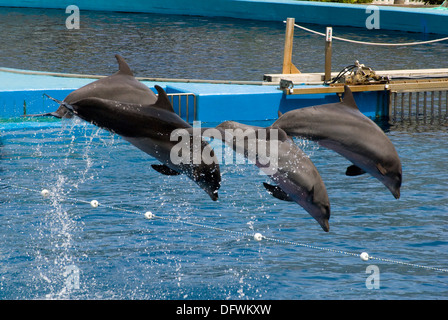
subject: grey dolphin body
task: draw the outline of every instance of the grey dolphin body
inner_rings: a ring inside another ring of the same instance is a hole
[[[225,133],[232,132],[233,136],[221,140],[232,146],[235,151],[243,155],[250,160],[252,150],[250,148],[256,148],[253,159],[254,164],[267,174],[276,183],[276,187],[265,183],[263,184],[270,194],[282,200],[293,201],[303,207],[320,225],[324,231],[329,232],[330,204],[325,186],[315,166],[311,161],[282,129],[269,127],[265,128],[251,126],[232,121],[226,121],[215,127]],[[251,137],[257,140],[250,146],[249,141]],[[242,141],[242,137],[247,137],[246,141]]]
[[[175,129],[192,128],[189,124],[175,114],[167,95],[161,87],[155,86],[159,94],[157,101],[151,105],[133,104],[98,98],[86,98],[68,103],[62,101],[62,106],[81,118],[97,126],[108,130],[119,135],[143,151],[159,160],[163,165],[153,165],[153,168],[162,173],[169,175],[185,174],[194,181],[209,194],[212,200],[217,200],[221,177],[218,161],[215,157],[212,163],[208,164],[202,162],[196,163],[190,158],[190,162],[176,164],[171,161],[171,149],[178,143],[171,140],[171,134]],[[201,140],[201,151],[210,146]],[[213,150],[209,149],[210,153],[214,157]]]
[[[289,135],[298,136],[315,141],[319,144],[336,152],[343,156],[354,164],[346,170],[346,175],[358,175],[367,172],[380,181],[389,189],[397,200],[400,196],[400,189],[402,181],[402,166],[395,147],[379,126],[359,111],[349,87],[345,85],[345,90],[342,102],[338,103],[315,106],[289,111],[282,115],[272,126],[277,128],[281,128]]]
[[[115,55],[120,69],[113,75],[94,81],[70,93],[63,101],[66,104],[71,104],[82,99],[91,98],[98,98],[112,100],[132,104],[136,104],[149,105],[153,104],[157,101],[157,97],[152,90],[135,78],[130,68],[126,62],[119,54]],[[46,116],[54,116],[60,118],[68,118],[72,116],[72,113],[68,112],[64,106],[60,106],[55,112],[44,114]]]

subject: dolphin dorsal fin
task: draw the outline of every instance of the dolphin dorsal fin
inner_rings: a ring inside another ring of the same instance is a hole
[[[359,110],[359,109],[356,103],[351,90],[350,89],[346,84],[344,87],[344,93],[342,102],[343,104],[348,106],[357,110]]]
[[[158,93],[158,98],[156,102],[153,106],[164,110],[169,111],[174,113],[174,110],[170,101],[165,91],[160,86],[156,85],[155,86],[155,87]]]
[[[121,56],[117,54],[115,56],[117,60],[119,66],[119,70],[118,73],[127,75],[134,76],[129,66],[122,56]]]

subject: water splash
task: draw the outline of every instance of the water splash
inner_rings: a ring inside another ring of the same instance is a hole
[[[49,207],[41,219],[41,223],[39,227],[40,248],[36,250],[35,263],[39,276],[35,279],[43,288],[40,292],[46,292],[45,299],[68,299],[82,292],[80,284],[80,276],[82,272],[79,267],[86,255],[79,252],[76,247],[77,239],[83,231],[83,224],[75,208],[65,201],[74,189],[78,190],[83,184],[96,178],[96,174],[92,169],[95,160],[91,156],[100,132],[97,128],[92,131],[92,127],[86,124],[80,124],[79,120],[63,121],[61,129],[53,140],[56,156],[51,153],[46,161],[47,165],[42,165],[38,170],[47,177],[46,181],[50,190]],[[33,154],[38,153],[45,157],[43,149],[47,146],[39,145],[32,150]]]

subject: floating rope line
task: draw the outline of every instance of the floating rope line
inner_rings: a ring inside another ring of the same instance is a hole
[[[279,239],[271,237],[265,236],[259,233],[251,233],[231,230],[214,226],[182,220],[180,219],[167,216],[160,216],[148,211],[144,213],[144,217],[150,220],[157,219],[174,223],[178,223],[190,226],[198,227],[206,229],[228,233],[245,237],[251,237],[257,241],[265,240],[282,244],[287,244],[316,250],[323,251],[361,258],[362,261],[375,260],[387,263],[394,264],[423,269],[448,273],[448,269],[422,265],[394,260],[385,258],[381,258],[369,255],[365,252],[359,253],[350,252],[341,250],[322,247],[293,241]],[[96,200],[88,201],[71,197],[65,197],[60,201],[69,200],[75,202],[86,204],[90,204],[94,208],[99,206],[114,210],[136,214],[141,216],[143,212],[118,207],[101,203]],[[40,191],[35,189],[14,185],[7,185],[10,187],[26,190],[35,193],[39,193],[45,198],[50,196],[51,192],[46,189]]]
[[[353,40],[335,36],[332,36],[333,39],[336,39],[342,41],[351,43],[367,45],[380,46],[409,46],[425,44],[433,43],[448,40],[448,37],[441,38],[432,40],[416,42],[400,43],[387,43],[369,42]],[[301,26],[297,24],[294,24],[294,26],[308,32],[319,35],[325,37],[326,37],[326,34]],[[283,22],[286,23],[286,21]]]

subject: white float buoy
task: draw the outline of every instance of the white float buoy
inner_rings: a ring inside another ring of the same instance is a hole
[[[367,252],[363,252],[360,254],[360,258],[364,261],[368,261],[369,260],[369,256]]]
[[[254,239],[257,241],[261,241],[263,237],[261,233],[255,233],[254,235]]]
[[[97,200],[92,200],[90,203],[90,205],[94,208],[98,207],[99,204]]]
[[[49,196],[50,192],[49,190],[45,189],[44,188],[41,192],[41,194],[44,198],[45,197]]]
[[[155,216],[154,215],[151,211],[147,211],[144,215],[146,219],[151,219]]]

